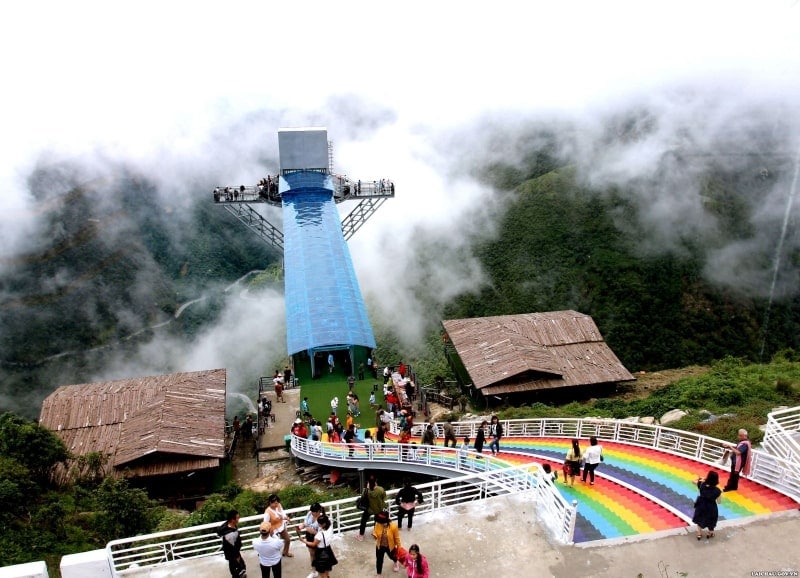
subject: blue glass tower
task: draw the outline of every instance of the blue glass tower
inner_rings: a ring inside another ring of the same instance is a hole
[[[329,172],[327,133],[326,129],[283,129],[279,130],[280,172],[279,189],[283,213],[285,288],[288,354],[293,355],[308,351],[314,373],[318,375],[321,352],[347,352],[345,359],[352,369],[357,357],[356,348],[374,349],[375,342],[348,248],[342,232],[342,225],[334,198],[335,184]]]

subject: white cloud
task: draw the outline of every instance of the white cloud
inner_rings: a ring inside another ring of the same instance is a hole
[[[603,182],[624,182],[652,169],[688,115],[700,107],[681,108],[679,98],[657,99],[675,86],[725,87],[715,91],[717,115],[692,136],[712,139],[744,96],[782,100],[800,87],[799,10],[788,0],[645,3],[629,1],[552,3],[509,1],[482,3],[412,1],[394,5],[376,2],[153,2],[119,3],[79,1],[7,3],[0,7],[0,73],[5,82],[0,114],[0,239],[7,255],[20,235],[31,236],[34,220],[25,180],[39,156],[51,152],[65,158],[122,160],[146,172],[176,202],[188,195],[208,194],[199,188],[207,177],[236,183],[262,175],[265,159],[274,158],[278,126],[325,124],[335,145],[336,167],[354,178],[393,178],[399,191],[354,238],[351,247],[364,292],[399,314],[421,305],[417,292],[404,290],[424,283],[424,299],[444,301],[451,293],[482,281],[478,265],[462,251],[468,234],[490,235],[495,207],[490,193],[464,175],[450,173],[461,159],[450,158],[439,137],[450,129],[468,126],[494,113],[513,126],[515,119],[564,115],[584,118],[587,160],[603,160],[590,176]],[[673,122],[635,148],[611,150],[598,157],[587,119],[604,116],[634,95],[652,94],[651,104]],[[435,274],[416,279],[419,268],[404,249],[420,236],[449,243]],[[678,207],[683,223],[697,215],[698,200],[677,188],[652,200],[653,223],[665,223],[657,217]],[[219,333],[239,324],[225,318],[186,359],[186,368],[221,363]],[[248,319],[257,324],[275,320],[265,311]],[[724,258],[733,259],[741,252],[730,249]],[[225,314],[242,321],[236,308]]]

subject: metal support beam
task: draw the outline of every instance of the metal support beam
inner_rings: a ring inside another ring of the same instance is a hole
[[[386,200],[387,197],[363,197],[356,206],[342,221],[342,231],[345,241],[349,240],[355,233],[377,210]]]
[[[284,250],[284,240],[282,232],[270,223],[247,203],[223,203],[222,206],[247,227],[258,235],[263,240],[274,247],[282,253]]]

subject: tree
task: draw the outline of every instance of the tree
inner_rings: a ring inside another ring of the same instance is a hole
[[[95,529],[104,541],[151,532],[155,525],[155,505],[149,498],[144,490],[130,487],[127,480],[108,477],[102,481],[96,493],[97,512],[94,525]]]
[[[27,468],[34,480],[41,484],[49,483],[52,470],[57,464],[65,462],[71,456],[62,440],[47,428],[9,412],[0,415],[0,455],[13,459]]]
[[[0,520],[5,525],[10,521],[22,515],[25,511],[27,505],[37,496],[36,485],[31,479],[27,468],[15,460],[7,457],[0,457]]]

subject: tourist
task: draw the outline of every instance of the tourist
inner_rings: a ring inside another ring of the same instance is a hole
[[[497,416],[492,416],[491,420],[489,433],[492,440],[490,444],[490,448],[492,452],[492,455],[497,455],[500,451],[500,443],[503,433],[502,425],[499,421]]]
[[[355,445],[356,442],[355,425],[351,423],[343,435],[343,442],[348,445],[348,458],[353,458]]]
[[[281,550],[284,543],[279,537],[275,535],[269,522],[262,522],[259,528],[259,537],[252,540],[252,545],[258,556],[261,573],[262,578],[270,578],[271,574],[276,578],[282,578],[281,558]]]
[[[393,571],[399,572],[399,561],[397,557],[397,552],[401,545],[400,535],[398,526],[391,519],[388,511],[381,511],[375,517],[375,525],[372,535],[375,540],[376,554],[376,570],[377,578],[381,578],[384,558],[386,554],[394,563]]]
[[[717,472],[712,470],[707,475],[705,479],[699,477],[696,483],[699,491],[699,495],[696,499],[694,505],[694,514],[692,520],[693,523],[697,524],[697,540],[702,540],[702,530],[707,529],[706,539],[713,538],[716,525],[718,521],[718,505],[721,501],[722,495],[722,491],[718,488],[719,480],[719,476]]]
[[[582,482],[585,483],[587,479],[587,473],[590,480],[590,485],[594,485],[595,481],[595,470],[599,464],[599,463],[603,461],[602,446],[598,444],[598,439],[594,436],[590,436],[590,446],[584,453],[583,457],[584,461],[584,467],[582,477]]]
[[[360,522],[359,531],[356,537],[359,541],[363,541],[367,522],[370,516],[374,516],[386,509],[387,505],[387,497],[384,488],[377,484],[377,480],[375,475],[370,475],[367,483],[367,487],[364,491],[364,495],[367,503],[367,509],[363,511]]]
[[[553,482],[557,481],[558,477],[557,472],[552,471],[552,466],[548,463],[542,464],[542,469],[544,473],[544,479],[549,482]]]
[[[284,386],[288,388],[291,388],[293,384],[292,381],[292,371],[288,364],[286,365],[283,372]]]
[[[420,553],[419,545],[413,543],[409,548],[405,563],[407,576],[409,578],[429,578],[430,576],[427,558]]]
[[[273,378],[273,383],[277,402],[284,402],[283,395],[283,391],[284,383],[283,378],[277,369]]]
[[[226,522],[215,531],[221,538],[223,554],[229,565],[229,570],[232,578],[242,578],[246,576],[246,566],[241,554],[241,550],[242,542],[240,533],[238,529],[239,515],[238,511],[234,510],[230,510],[227,515]]]
[[[315,570],[306,578],[328,578],[333,566],[338,563],[335,559],[323,558],[317,554],[317,549],[325,549],[329,548],[334,536],[332,525],[328,516],[324,513],[319,516],[317,521],[319,528],[311,541],[307,540],[303,537],[299,537],[299,541],[314,550],[314,556],[312,564]]]
[[[428,423],[422,436],[421,443],[423,445],[436,446],[435,437],[435,433],[433,429],[433,424]]]
[[[280,498],[275,494],[271,494],[268,498],[268,506],[265,510],[264,517],[264,521],[269,522],[272,528],[274,533],[280,535],[284,542],[283,556],[293,557],[293,554],[289,551],[290,545],[290,538],[287,528],[287,524],[289,517],[285,515],[284,511],[280,503]]]
[[[383,450],[385,442],[386,425],[382,423],[382,425],[376,428],[375,440],[376,446],[376,450],[384,451]]]
[[[409,478],[403,479],[403,488],[396,494],[395,503],[398,507],[397,514],[397,527],[402,530],[403,518],[408,515],[407,530],[411,531],[413,523],[413,519],[416,505],[424,503],[423,496],[421,492],[412,485]]]
[[[572,439],[570,449],[567,453],[565,458],[563,474],[564,474],[564,483],[567,484],[567,478],[569,478],[569,485],[574,486],[575,477],[580,474],[581,460],[582,460],[581,451],[578,439]]]
[[[313,543],[316,535],[320,528],[319,527],[318,518],[325,513],[323,507],[318,502],[314,502],[310,507],[305,517],[304,522],[297,526],[297,531],[301,538],[305,538],[308,552],[310,556],[310,562],[314,571],[313,566],[315,550],[314,546],[309,546],[308,543]],[[314,575],[316,572],[312,572]]]
[[[450,447],[450,442],[452,442],[452,447],[455,449],[457,442],[454,426],[452,424],[452,418],[448,418],[444,426],[444,448]]]
[[[738,490],[738,486],[740,475],[749,475],[751,459],[751,444],[748,438],[748,432],[744,428],[737,431],[738,440],[736,445],[730,445],[723,456],[730,455],[730,475],[722,491],[726,492]]]
[[[485,428],[487,424],[486,420],[483,420],[479,426],[476,435],[475,441],[473,446],[475,450],[478,454],[482,454],[483,447],[485,442]]]
[[[469,437],[464,437],[462,444],[459,449],[458,453],[459,457],[459,467],[463,469],[467,467],[469,450],[469,445],[470,441]]]

